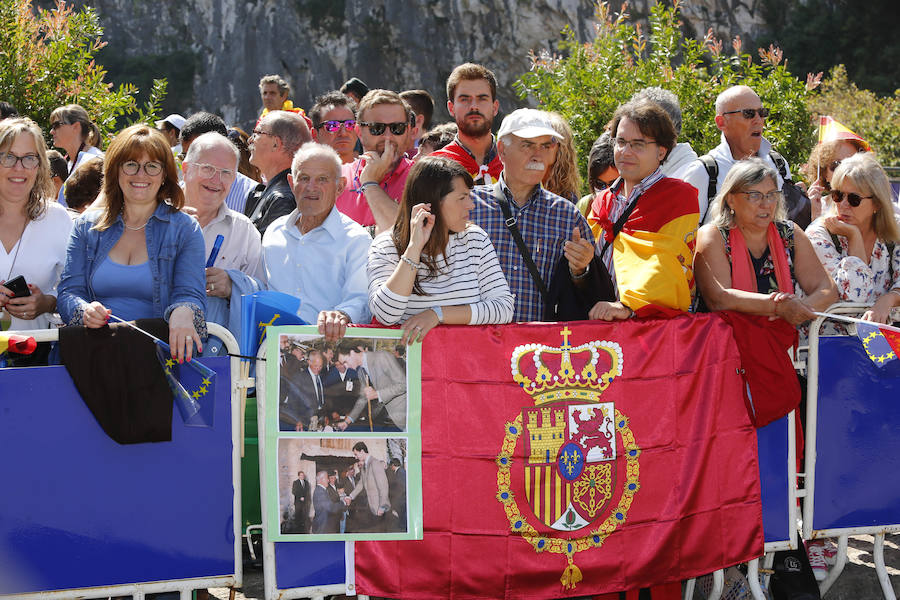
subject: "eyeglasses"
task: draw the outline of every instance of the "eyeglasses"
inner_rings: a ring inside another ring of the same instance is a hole
[[[62,126],[68,124],[61,121],[55,121],[50,124],[50,128],[52,132],[53,131]]]
[[[212,165],[203,163],[192,163],[193,166],[197,171],[202,179],[211,179],[219,172],[221,179],[232,179],[235,175],[235,171],[231,169],[226,169],[218,168]]]
[[[744,191],[736,192],[747,196],[748,200],[753,203],[758,205],[763,203],[763,201],[777,203],[783,200],[784,196],[782,190],[775,190],[764,194],[761,192],[753,190],[749,191]]]
[[[845,198],[850,206],[855,208],[859,206],[864,198],[872,199],[872,196],[863,196],[853,193],[846,193],[836,190],[832,190],[830,194],[832,201],[836,204],[840,204]]]
[[[343,126],[348,132],[355,127],[357,121],[354,119],[348,119],[346,120],[331,120],[325,121],[315,127],[318,129],[324,128],[327,131],[333,133],[338,132]],[[384,131],[383,126],[381,131]],[[373,134],[374,135],[381,135],[379,134]],[[400,133],[395,135],[401,135]]]
[[[380,136],[384,134],[386,128],[389,128],[391,133],[396,136],[403,135],[406,131],[409,124],[405,122],[384,123],[376,122],[364,122],[360,121],[359,125],[363,127],[367,127],[371,135],[376,136]]]
[[[621,151],[626,149],[629,145],[634,152],[643,152],[646,148],[648,144],[658,144],[654,141],[644,140],[627,140],[623,138],[616,138],[614,141],[615,149]]]
[[[276,137],[278,137],[269,132],[254,129],[251,134],[251,138],[260,136],[265,135]]]
[[[0,163],[3,167],[11,169],[14,168],[17,162],[21,162],[23,168],[27,170],[32,170],[38,167],[40,160],[38,155],[34,154],[27,154],[23,156],[18,156],[10,152],[6,152],[1,154],[0,155]]]
[[[770,113],[769,109],[764,108],[755,109],[751,108],[737,110],[724,112],[723,115],[733,114],[740,113],[745,119],[750,120],[757,114],[763,119],[767,118]]]
[[[126,161],[121,166],[122,172],[130,176],[138,174],[142,167],[147,175],[152,177],[160,174],[163,170],[163,163],[156,161],[149,161],[142,164],[136,161]]]

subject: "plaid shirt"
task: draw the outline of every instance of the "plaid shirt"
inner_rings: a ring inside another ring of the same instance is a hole
[[[548,191],[539,185],[534,188],[524,206],[518,207],[502,175],[500,180],[492,186],[476,186],[472,193],[475,206],[470,214],[470,220],[486,231],[494,245],[500,264],[515,298],[514,321],[541,321],[543,313],[543,301],[513,238],[508,229],[497,198],[500,193],[505,194],[522,237],[531,252],[532,258],[545,284],[548,288],[557,263],[563,255],[565,241],[570,240],[575,226],[580,228],[582,238],[593,241],[593,237],[585,219],[571,202]]]

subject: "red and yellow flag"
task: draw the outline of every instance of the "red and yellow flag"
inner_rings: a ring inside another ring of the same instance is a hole
[[[31,354],[36,348],[36,343],[35,338],[16,334],[10,334],[4,332],[0,334],[0,354],[7,351],[19,354]]]
[[[820,116],[818,143],[840,140],[855,140],[860,142],[866,151],[870,151],[871,149],[868,143],[860,136],[839,122],[828,116]]]

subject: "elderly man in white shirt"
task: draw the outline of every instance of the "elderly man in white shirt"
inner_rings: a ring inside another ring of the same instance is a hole
[[[235,308],[240,296],[260,289],[259,279],[263,276],[260,234],[247,217],[225,206],[225,198],[235,177],[239,156],[237,148],[226,138],[218,133],[204,133],[193,140],[183,162],[185,204],[193,209],[195,218],[199,221],[205,241],[207,256],[212,259],[206,270],[208,304],[207,319],[225,326],[237,336],[239,332],[240,311]],[[221,343],[206,344],[210,351],[203,354],[219,354]],[[221,235],[221,242],[215,243]]]
[[[295,154],[288,179],[298,207],[289,214],[278,218],[267,229],[262,240],[265,273],[268,289],[289,294],[301,298],[299,316],[310,324],[316,323],[327,339],[333,341],[342,338],[349,323],[367,323],[369,319],[366,265],[371,238],[366,230],[336,209],[334,203],[346,184],[341,174],[341,159],[331,147],[311,142],[303,145]]]

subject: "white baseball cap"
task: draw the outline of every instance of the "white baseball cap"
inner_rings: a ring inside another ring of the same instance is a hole
[[[162,127],[163,123],[167,122],[176,128],[180,131],[182,129],[186,119],[182,116],[178,114],[170,114],[163,119],[155,121],[156,128]]]
[[[499,139],[508,134],[513,134],[522,138],[534,138],[548,135],[562,141],[563,136],[553,129],[548,112],[534,109],[525,108],[515,110],[504,118],[497,135]]]

